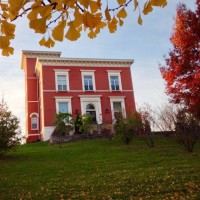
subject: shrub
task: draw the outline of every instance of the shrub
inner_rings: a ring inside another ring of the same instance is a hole
[[[20,122],[18,118],[14,115],[13,115],[11,111],[9,111],[7,106],[3,99],[2,102],[0,104],[0,156],[5,154],[7,151],[16,147],[19,145],[22,138],[21,135],[21,131],[19,125]]]
[[[81,127],[83,123],[82,120],[82,116],[79,115],[81,114],[77,114],[75,120],[74,125],[75,123],[75,133],[81,134],[79,133],[81,133],[80,128]]]
[[[84,114],[84,116],[83,114],[81,118],[82,120],[82,124],[80,126],[79,131],[85,134],[87,134],[91,133],[91,131],[93,127],[94,123],[93,120],[93,116],[88,114]]]
[[[139,113],[135,112],[130,114],[125,118],[122,117],[122,114],[118,114],[114,128],[116,135],[120,137],[125,144],[130,144],[132,140],[134,135],[137,134],[141,134],[142,132],[142,121],[140,116]]]
[[[69,113],[58,113],[57,115],[56,113],[54,124],[55,124],[55,128],[53,132],[51,137],[57,138],[58,142],[61,143],[62,139],[63,138],[67,135],[70,134],[68,133],[74,129],[74,122],[72,118],[72,115]]]
[[[193,152],[194,146],[200,136],[200,123],[196,118],[195,120],[194,116],[188,113],[187,113],[183,110],[182,110],[178,112],[177,116],[177,120],[175,124],[175,128],[176,134],[178,140],[185,148],[188,152]]]

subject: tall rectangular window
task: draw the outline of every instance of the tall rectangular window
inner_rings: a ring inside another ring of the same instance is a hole
[[[68,108],[68,102],[58,102],[58,112],[64,113],[68,113],[69,109]]]
[[[54,69],[55,73],[55,86],[57,91],[68,91],[70,90],[69,83],[69,71],[71,70],[67,69]]]
[[[87,90],[93,90],[93,83],[92,76],[90,75],[85,75],[84,78],[84,89]]]
[[[33,113],[30,115],[31,119],[31,130],[38,130],[38,115]]]
[[[119,77],[117,76],[112,76],[111,74],[110,79],[111,90],[120,90],[119,83]]]
[[[56,109],[56,113],[72,113],[71,98],[73,97],[69,96],[55,96],[54,99],[55,97]]]
[[[116,118],[120,116],[121,117],[125,118],[126,116],[125,100],[125,96],[110,96],[109,99],[110,97],[110,102],[112,114],[112,119],[115,120],[116,120]]]
[[[121,70],[107,70],[108,74],[109,83],[109,87],[110,91],[122,91],[121,75]]]
[[[79,70],[81,71],[82,79],[82,85],[83,91],[94,91],[96,90],[95,79],[95,73],[94,75],[95,70]]]
[[[67,90],[67,79],[66,75],[57,75],[57,89],[62,91],[63,90]]]
[[[113,109],[115,120],[117,118],[120,113],[122,116],[122,107],[121,102],[113,102]]]

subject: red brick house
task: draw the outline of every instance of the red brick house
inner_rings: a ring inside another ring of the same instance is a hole
[[[21,69],[23,69],[25,74],[25,91],[26,95],[25,99],[26,111],[26,132],[27,142],[32,142],[40,139],[44,140],[48,140],[50,137],[54,128],[54,118],[56,112],[69,112],[75,117],[77,113],[82,114],[88,113],[94,115],[97,124],[112,124],[115,118],[115,112],[121,112],[125,118],[128,112],[135,110],[135,105],[131,73],[131,66],[134,60],[124,59],[107,59],[73,58],[62,58],[60,52],[36,51],[22,51],[21,64]]]

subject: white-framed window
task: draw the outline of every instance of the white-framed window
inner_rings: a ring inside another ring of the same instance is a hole
[[[113,97],[111,96],[109,97],[110,99],[111,108],[112,114],[112,118],[114,121],[119,114],[121,114],[125,119],[126,115],[125,102],[125,97],[123,96],[117,96]]]
[[[72,113],[71,103],[71,99],[72,97],[67,96],[65,97],[55,97],[56,105],[56,112],[59,113],[59,112],[66,113]]]
[[[123,113],[122,106],[122,102],[118,101],[113,101],[113,113],[115,120],[118,116],[118,115]]]
[[[108,72],[109,84],[110,91],[121,91],[122,89],[121,78],[121,76],[120,72],[122,71],[113,71],[109,70]]]
[[[38,114],[36,113],[31,113],[30,117],[31,119],[31,130],[38,130]]]
[[[69,89],[69,75],[68,71],[70,70],[54,70],[55,72],[55,76],[56,90],[59,91],[68,91]]]
[[[95,76],[94,74],[95,70],[87,71],[82,71],[81,69],[82,78],[82,82],[83,90],[86,91],[95,91],[96,89],[95,80]]]

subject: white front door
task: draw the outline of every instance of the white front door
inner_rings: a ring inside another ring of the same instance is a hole
[[[96,95],[80,95],[81,107],[81,113],[83,114],[87,114],[85,113],[91,114],[93,115],[95,120],[96,120],[97,124],[102,124],[102,114],[101,103],[100,96]]]

